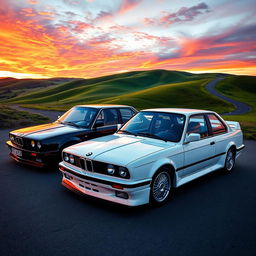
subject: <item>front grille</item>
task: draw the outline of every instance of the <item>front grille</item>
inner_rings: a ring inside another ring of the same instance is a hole
[[[86,160],[86,166],[88,171],[92,172],[93,170],[93,164],[91,160],[86,159],[85,162]]]
[[[16,146],[20,147],[24,149],[35,151],[39,151],[40,150],[36,147],[33,148],[31,145],[31,140],[27,138],[18,136],[11,135],[15,138],[12,140],[13,144],[18,145]]]
[[[21,137],[15,136],[14,139],[14,143],[19,146],[22,147],[23,147],[23,139]]]
[[[82,158],[78,159],[80,160],[80,167],[85,170],[85,160]]]
[[[93,165],[94,171],[99,173],[106,174],[107,164],[108,163],[105,163],[97,161],[93,161]]]
[[[87,159],[85,159],[81,157],[75,156],[74,154],[74,164],[72,164],[86,171],[92,172],[93,170],[92,161]]]

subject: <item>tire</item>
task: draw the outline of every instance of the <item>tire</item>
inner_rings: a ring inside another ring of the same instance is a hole
[[[235,150],[232,148],[230,148],[227,153],[226,155],[225,164],[223,169],[225,173],[231,173],[235,165]]]
[[[151,204],[156,206],[160,206],[164,204],[168,201],[169,198],[171,193],[172,185],[171,175],[168,169],[169,168],[162,168],[157,171],[153,178],[151,183],[150,198],[150,202]]]

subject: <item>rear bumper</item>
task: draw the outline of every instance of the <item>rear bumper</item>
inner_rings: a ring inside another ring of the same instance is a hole
[[[93,177],[93,173],[88,173],[84,174],[78,173],[71,167],[67,166],[61,162],[59,165],[61,171],[63,175],[62,181],[62,185],[72,191],[77,193],[81,195],[87,195],[128,206],[136,206],[146,204],[149,202],[150,186],[150,180],[145,180],[137,182],[127,182],[123,183],[117,182],[113,179],[112,181]]]
[[[10,141],[6,141],[6,144],[11,152],[9,154],[11,158],[17,162],[28,165],[43,168],[41,167],[45,167],[48,164],[53,162],[57,162],[59,155],[59,151],[41,152],[32,151],[21,148],[17,146]],[[14,152],[15,150],[19,152],[19,155],[15,154]]]

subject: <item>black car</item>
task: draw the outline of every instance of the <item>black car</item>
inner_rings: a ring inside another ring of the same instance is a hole
[[[137,113],[137,110],[132,107],[123,105],[79,105],[72,108],[61,116],[58,120],[52,123],[24,128],[13,131],[8,134],[10,139],[6,143],[10,150],[10,155],[15,161],[39,167],[45,167],[48,163],[56,162],[60,159],[61,153],[64,148],[77,143],[97,137],[112,134],[123,124],[129,120],[133,115]]]

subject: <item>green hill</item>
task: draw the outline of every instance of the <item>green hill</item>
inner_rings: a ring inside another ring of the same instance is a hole
[[[244,133],[247,135],[247,138],[256,138],[256,76],[230,76],[223,80],[217,84],[216,89],[225,95],[238,101],[246,103],[252,107],[252,111],[244,115],[230,116],[224,116],[225,119],[230,120],[236,120],[240,122],[243,128]]]
[[[46,123],[50,121],[47,117],[35,114],[30,113],[25,111],[18,111],[5,105],[0,104],[0,129],[7,128],[13,128],[29,126],[33,125],[38,124]]]
[[[39,89],[44,88],[66,82],[74,80],[75,79],[69,78],[61,78],[41,79],[25,79],[5,78],[1,78],[0,81],[0,99],[3,100],[12,98],[22,94],[26,92],[33,91]]]
[[[131,93],[140,92],[146,89],[153,88],[163,85],[169,84],[180,83],[190,81],[197,81],[203,79],[212,78],[215,76],[211,74],[205,74],[197,75],[185,72],[158,70],[151,71],[142,71],[132,72],[90,79],[81,79],[44,89],[38,90],[35,92],[25,94],[8,100],[9,103],[32,104],[46,104],[49,106],[59,106],[66,105],[70,106],[76,104],[87,104],[100,102],[100,103],[112,101],[117,97],[127,96],[132,97]]]
[[[194,74],[186,72],[159,70],[152,70],[150,71],[136,71],[106,76],[90,79],[84,79],[62,80],[55,84],[53,84],[52,79],[41,81],[49,85],[38,86],[41,83],[36,83],[36,90],[32,85],[36,81],[16,81],[16,84],[6,81],[9,87],[22,90],[22,94],[3,100],[4,104],[13,103],[34,108],[51,109],[66,110],[77,104],[93,104],[97,103],[114,104],[125,104],[134,106],[138,109],[160,107],[178,107],[207,109],[215,111],[219,113],[229,112],[235,109],[233,105],[209,94],[205,89],[205,85],[211,80],[217,77],[220,74]],[[252,111],[246,115],[240,116],[227,116],[226,119],[240,121],[248,136],[256,137],[256,77],[242,76],[226,75],[225,79],[218,83],[217,89],[224,94],[239,101],[247,103],[252,106]],[[0,79],[0,90],[5,88]]]

